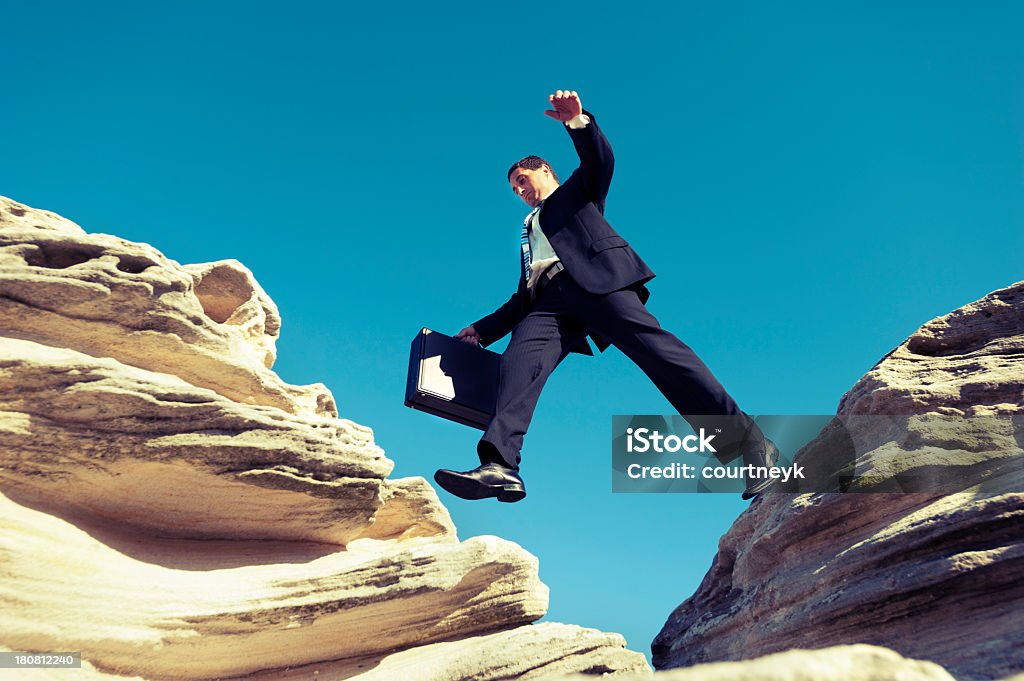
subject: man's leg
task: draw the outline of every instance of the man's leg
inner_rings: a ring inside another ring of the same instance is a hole
[[[760,450],[764,443],[764,436],[759,427],[747,416],[694,351],[673,334],[665,330],[641,302],[635,289],[625,289],[602,296],[595,296],[577,287],[573,294],[578,300],[587,324],[617,347],[647,375],[680,415],[726,417],[710,419],[705,423],[699,419],[688,419],[693,428],[708,427],[724,428],[718,441],[726,445],[721,452],[723,462],[743,455],[745,464],[764,465]]]
[[[674,335],[662,328],[656,319],[640,301],[635,290],[627,289],[596,297],[580,289],[578,293],[584,300],[584,317],[588,325],[611,342],[643,370],[680,414],[729,415],[741,413],[737,404],[693,350]]]
[[[523,440],[541,391],[549,375],[574,346],[582,340],[584,331],[580,321],[566,313],[556,277],[540,295],[540,299],[533,309],[514,329],[509,345],[501,359],[496,412],[478,445],[481,466],[471,471],[462,472],[445,469],[436,470],[434,479],[445,490],[464,499],[478,499],[494,497],[503,502],[516,502],[526,496],[525,487],[517,472]]]
[[[497,462],[517,471],[521,458],[521,447],[542,389],[551,373],[583,335],[582,325],[561,313],[556,286],[550,286],[537,306],[514,329],[510,342],[501,359],[499,386],[495,413],[478,445],[478,454],[482,463]]]

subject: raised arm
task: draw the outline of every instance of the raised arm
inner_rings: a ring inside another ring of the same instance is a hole
[[[579,174],[587,192],[596,204],[602,205],[608,192],[614,168],[614,158],[610,144],[599,128],[593,115],[583,109],[577,91],[559,90],[548,96],[554,109],[545,111],[546,115],[565,124],[580,159]]]

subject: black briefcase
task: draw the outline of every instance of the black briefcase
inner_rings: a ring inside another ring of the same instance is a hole
[[[485,430],[494,413],[498,386],[500,358],[499,354],[423,327],[412,343],[405,401],[404,405],[462,424]]]

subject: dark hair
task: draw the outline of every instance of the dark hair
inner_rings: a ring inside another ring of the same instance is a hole
[[[513,172],[518,168],[522,168],[532,170],[536,170],[544,165],[548,166],[555,181],[558,182],[558,178],[550,164],[544,159],[538,156],[530,155],[521,159],[512,165],[508,170],[507,179],[510,180]]]

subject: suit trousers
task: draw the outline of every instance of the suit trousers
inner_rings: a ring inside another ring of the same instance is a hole
[[[741,434],[736,441],[762,442],[763,435],[755,423],[746,415],[692,349],[662,327],[640,300],[637,289],[632,287],[601,295],[591,294],[580,287],[565,270],[552,279],[538,292],[536,303],[514,329],[509,343],[501,358],[496,411],[478,445],[478,455],[482,463],[496,462],[518,471],[523,441],[544,384],[557,366],[590,331],[599,334],[620,350],[644,372],[678,412],[686,418],[695,430],[702,426],[699,416],[730,416],[736,421],[732,431]]]

